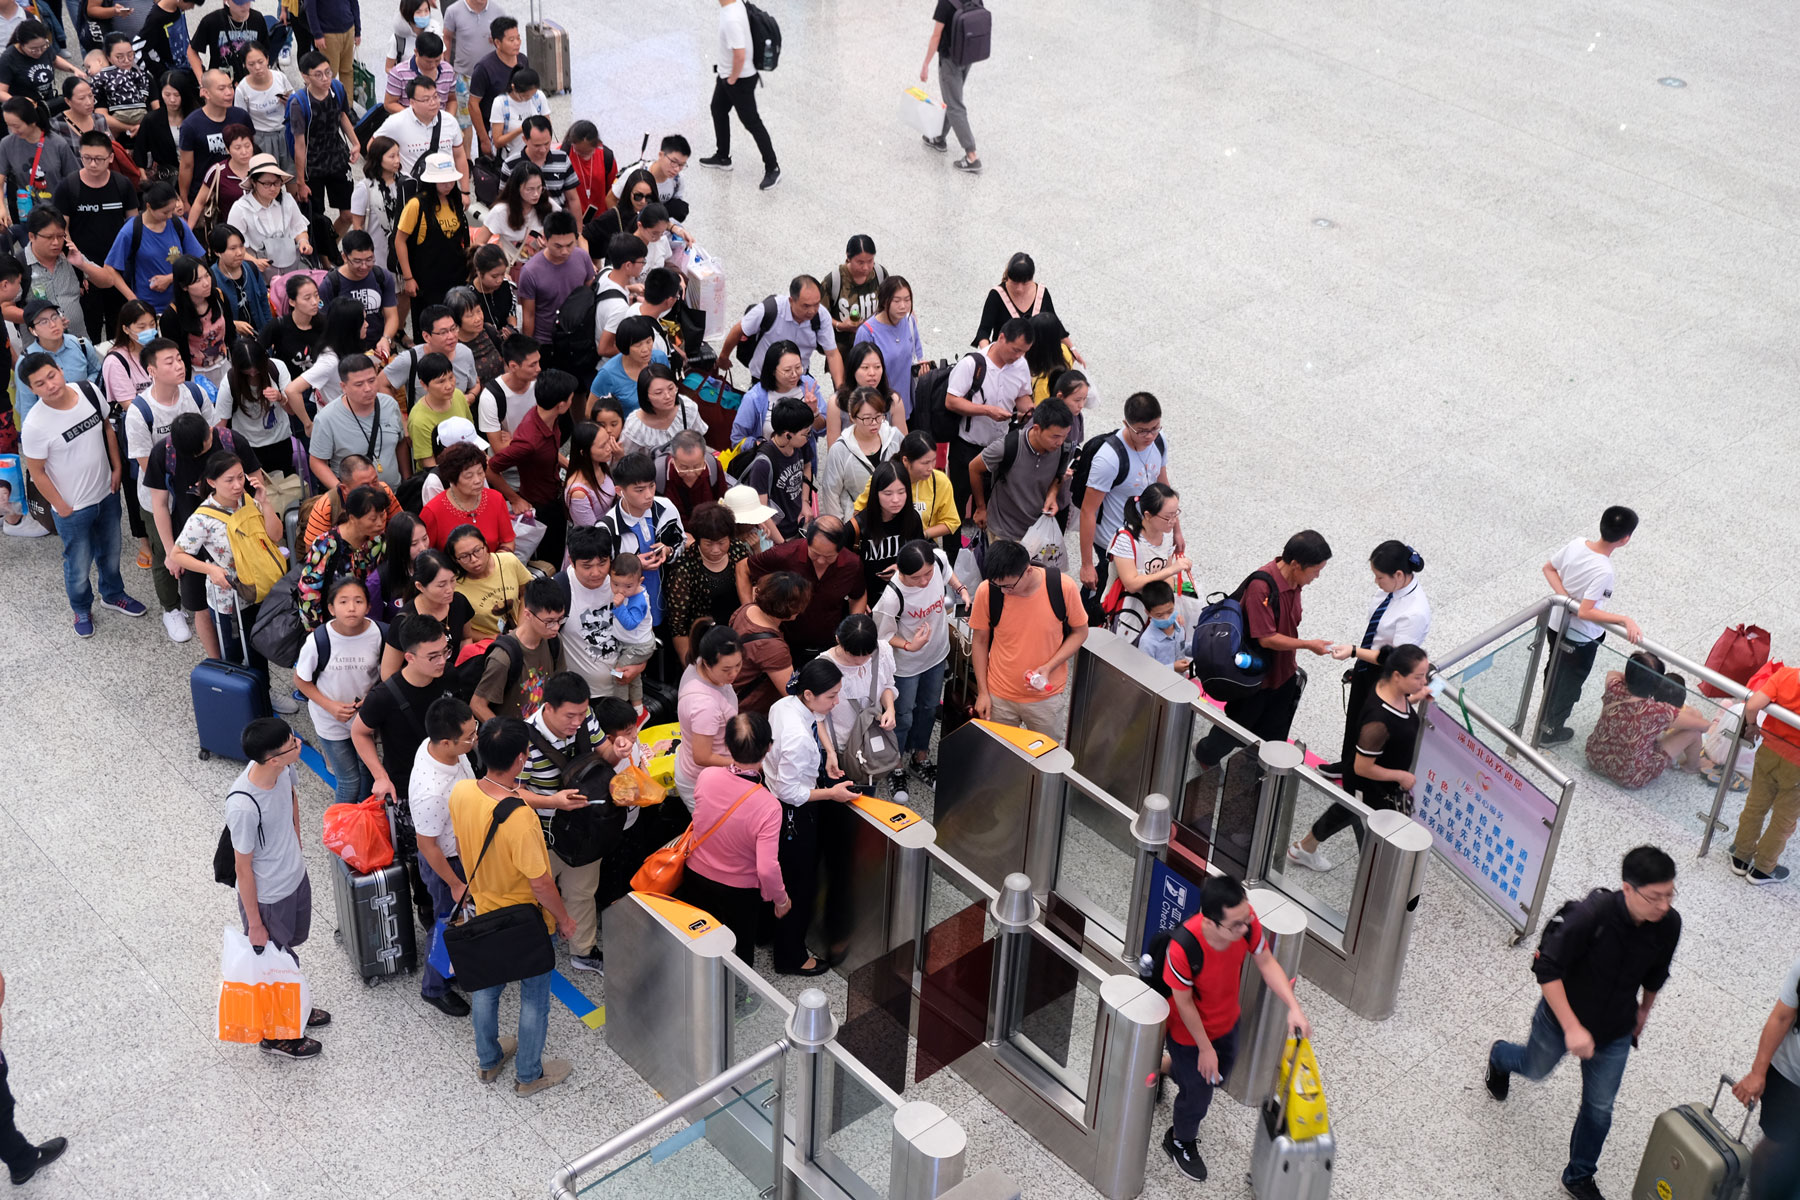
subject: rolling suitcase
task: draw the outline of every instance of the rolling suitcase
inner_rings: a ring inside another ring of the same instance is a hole
[[[967,611],[959,607],[949,621],[949,649],[945,684],[938,715],[941,726],[941,736],[946,737],[972,719],[978,691],[973,669],[972,638]]]
[[[572,91],[570,45],[568,34],[559,24],[543,19],[537,0],[532,0],[530,7],[530,21],[526,30],[527,56],[539,74],[541,90],[547,95],[563,94]]]
[[[1725,1086],[1737,1082],[1722,1074],[1711,1105],[1683,1104],[1662,1113],[1654,1123],[1631,1194],[1632,1200],[1736,1200],[1745,1190],[1750,1154],[1743,1141],[1755,1105],[1746,1110],[1739,1134],[1734,1138],[1719,1123],[1714,1113]]]
[[[331,856],[336,913],[336,936],[344,945],[366,986],[371,986],[380,978],[416,970],[418,962],[416,933],[412,918],[411,892],[406,865],[398,857],[387,866],[369,874],[359,874],[336,854]]]
[[[191,673],[190,682],[199,746],[199,758],[205,760],[217,756],[240,761],[245,759],[241,744],[243,730],[252,720],[273,716],[268,680],[264,672],[220,659],[208,658],[197,665]],[[245,664],[250,660],[244,620],[237,623]]]
[[[1266,1099],[1257,1116],[1249,1182],[1256,1200],[1326,1200],[1330,1192],[1335,1154],[1335,1139],[1329,1128],[1323,1096],[1309,1044],[1290,1040],[1275,1094]]]

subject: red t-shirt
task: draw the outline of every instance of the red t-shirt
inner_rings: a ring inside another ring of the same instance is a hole
[[[447,491],[440,494],[424,505],[419,515],[428,532],[431,547],[442,550],[448,535],[461,525],[474,525],[479,529],[490,552],[514,543],[514,531],[506,499],[495,488],[484,488],[477,512],[470,513],[458,508],[453,504]]]
[[[1237,1024],[1240,1016],[1239,994],[1242,965],[1247,955],[1265,949],[1263,930],[1253,912],[1249,931],[1225,950],[1216,950],[1205,942],[1201,927],[1203,918],[1197,914],[1184,924],[1205,949],[1199,978],[1195,979],[1186,953],[1178,941],[1171,941],[1168,947],[1163,978],[1172,991],[1191,990],[1209,1040],[1223,1036]],[[1196,1039],[1172,1004],[1167,1028],[1169,1037],[1180,1045],[1196,1045]]]

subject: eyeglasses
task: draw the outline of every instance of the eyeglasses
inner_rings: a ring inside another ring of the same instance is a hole
[[[373,254],[364,255],[350,256],[346,258],[346,265],[361,269],[369,268],[375,263]]]
[[[1215,922],[1221,929],[1230,934],[1239,935],[1247,932],[1251,927],[1251,922],[1248,918],[1240,921],[1224,922]]]
[[[32,234],[31,236],[48,242],[57,243],[66,242],[67,237],[66,233],[49,230]]]
[[[444,663],[448,661],[449,657],[449,650],[445,650],[431,653],[424,655],[424,660],[428,663]]]
[[[1677,889],[1671,885],[1666,892],[1659,891],[1653,892],[1626,883],[1626,886],[1630,888],[1646,901],[1655,905],[1672,905],[1677,897]]]
[[[874,427],[878,427],[884,420],[884,415],[880,413],[874,413],[870,414],[861,414],[854,417],[854,421],[858,424]]]
[[[1160,421],[1144,425],[1135,425],[1127,423],[1124,428],[1135,436],[1142,437],[1151,437],[1160,432]]]
[[[485,547],[481,547],[459,552],[455,556],[457,561],[465,563],[473,563],[478,562],[485,558],[487,554]]]
[[[558,629],[566,622],[566,614],[551,616],[531,612],[532,617],[548,629]],[[532,611],[527,608],[527,612]]]
[[[80,160],[84,165],[95,166],[105,166],[113,161],[113,156],[109,154],[82,154]]]

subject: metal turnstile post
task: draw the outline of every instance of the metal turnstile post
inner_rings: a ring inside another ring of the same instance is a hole
[[[1104,1197],[1132,1197],[1142,1191],[1155,1111],[1156,1087],[1169,1008],[1168,1002],[1135,975],[1112,975],[1100,986],[1100,1027],[1096,1035],[1092,1070],[1100,1074],[1094,1124],[1099,1136],[1091,1182]]]
[[[1038,918],[1041,908],[1033,896],[1031,879],[1018,871],[1004,877],[999,894],[988,908],[998,927],[990,987],[986,1040],[988,1045],[997,1046],[1008,1040],[1017,1024],[1018,1015],[1022,1007],[1024,980],[1021,964],[1025,954],[1028,927]]]
[[[1384,1020],[1394,1012],[1432,840],[1430,831],[1417,821],[1392,810],[1378,810],[1369,816],[1366,852],[1371,858],[1361,920],[1355,948],[1355,978],[1349,1008],[1370,1020]]]
[[[1128,911],[1126,934],[1120,959],[1129,970],[1137,970],[1150,905],[1154,863],[1162,858],[1171,837],[1172,819],[1170,800],[1165,795],[1153,793],[1146,797],[1132,824],[1132,832],[1138,850]]]
[[[1264,981],[1253,959],[1244,962],[1240,986],[1240,1015],[1237,1058],[1224,1086],[1231,1096],[1247,1106],[1256,1107],[1273,1091],[1288,1031],[1286,1008]],[[1278,892],[1260,888],[1249,891],[1249,901],[1262,927],[1267,947],[1290,981],[1298,975],[1307,925],[1306,911]]]
[[[1258,761],[1264,773],[1253,832],[1245,883],[1247,887],[1261,882],[1265,875],[1271,843],[1280,844],[1281,834],[1274,827],[1278,811],[1283,807],[1279,802],[1281,788],[1294,786],[1293,774],[1305,761],[1303,750],[1288,742],[1262,741],[1257,748]]]
[[[801,992],[787,1026],[787,1037],[798,1060],[795,1064],[794,1080],[797,1091],[793,1108],[795,1143],[800,1160],[810,1162],[816,1156],[818,1145],[816,1118],[820,1110],[829,1106],[823,1103],[825,1088],[823,1078],[825,1059],[819,1048],[836,1036],[838,1024],[824,992],[816,987]]]
[[[894,1114],[889,1195],[890,1200],[934,1200],[963,1181],[967,1135],[937,1105],[922,1101],[912,1101],[902,1105]]]

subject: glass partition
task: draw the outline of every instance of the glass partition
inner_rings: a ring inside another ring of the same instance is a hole
[[[914,1082],[923,1081],[986,1039],[988,999],[991,989],[996,926],[987,910],[992,895],[933,846],[928,853],[924,930],[919,957],[919,997]]]
[[[776,1061],[718,1096],[720,1107],[651,1145],[638,1148],[631,1156],[576,1190],[583,1200],[639,1200],[647,1196],[701,1195],[729,1200],[754,1200],[773,1186],[773,1152],[752,1157],[749,1174],[739,1170],[711,1140],[708,1127],[730,1129],[724,1136],[739,1137],[741,1130],[750,1130],[770,1147],[770,1110],[776,1095],[783,1059]],[[756,1050],[769,1048],[766,1042]]]
[[[1132,814],[1117,802],[1087,793],[1070,779],[1066,792],[1067,804],[1058,855],[1054,892],[1081,912],[1083,916],[1122,943],[1125,934],[1138,852],[1131,830]]]
[[[1469,701],[1508,726],[1514,721],[1521,697],[1529,686],[1541,689],[1542,670],[1547,654],[1540,657],[1538,671],[1529,684],[1527,679],[1533,645],[1539,634],[1539,626],[1534,621],[1513,632],[1475,657],[1457,665],[1447,678],[1453,683],[1466,689]]]
[[[1254,739],[1244,742],[1224,724],[1223,711],[1204,698],[1193,705],[1193,746],[1184,757],[1184,777],[1180,796],[1175,798],[1175,826],[1170,852],[1202,867],[1207,862],[1240,881],[1247,875],[1258,797],[1258,771]],[[1204,770],[1194,755],[1194,747],[1203,747],[1209,757],[1217,758],[1214,767]]]
[[[1089,1092],[1093,1042],[1098,1023],[1098,981],[1058,949],[1039,926],[1028,928],[1019,942],[1023,959],[1019,976],[1024,985],[1017,990],[1018,1016],[1011,1042],[1067,1090],[1077,1106],[1085,1105]]]
[[[1357,801],[1346,803],[1338,790],[1297,770],[1279,790],[1269,844],[1269,860],[1262,875],[1276,887],[1310,912],[1310,929],[1342,950],[1352,949],[1345,938],[1351,922],[1351,902],[1362,867],[1362,840],[1366,835],[1366,808]],[[1313,870],[1288,857],[1288,848],[1311,831],[1330,834],[1320,842]]]
[[[725,959],[734,995],[733,1014],[728,1034],[727,1065],[735,1065],[774,1042],[787,1036],[786,1027],[791,1009],[771,987],[732,954]]]
[[[831,1180],[856,1200],[887,1200],[894,1132],[892,1101],[860,1076],[853,1058],[834,1043],[826,1043],[820,1056],[821,1086],[815,1094],[816,1162]]]

